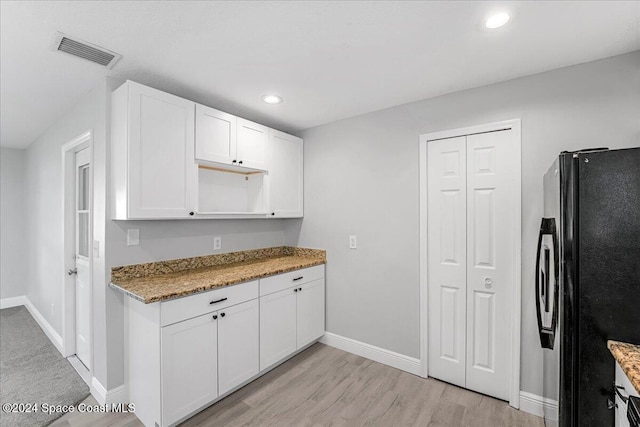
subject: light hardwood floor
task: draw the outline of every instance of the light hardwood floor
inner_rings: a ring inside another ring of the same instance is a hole
[[[494,427],[503,426],[538,427],[544,425],[541,418],[510,408],[506,402],[456,387],[434,379],[424,379],[370,360],[321,344],[316,344],[307,350],[219,402],[206,409],[183,423],[182,427],[265,426],[425,426],[431,427],[454,426]],[[107,427],[130,427],[142,425],[133,414],[85,414],[73,413],[64,416],[52,425],[58,427]],[[90,396],[87,401],[96,403]]]

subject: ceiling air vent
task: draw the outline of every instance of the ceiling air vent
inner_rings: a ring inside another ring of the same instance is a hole
[[[117,61],[121,58],[121,55],[96,45],[74,38],[62,33],[58,32],[55,38],[53,48],[58,51],[64,52],[77,57],[85,59],[104,66],[109,69],[113,67]]]

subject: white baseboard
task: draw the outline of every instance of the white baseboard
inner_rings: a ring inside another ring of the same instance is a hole
[[[104,386],[94,377],[91,379],[90,390],[92,395],[100,405],[108,405],[120,403],[128,403],[128,397],[125,386],[122,385],[110,390],[106,390]]]
[[[321,343],[358,355],[383,364],[402,370],[415,375],[420,375],[421,371],[421,365],[419,359],[400,354],[395,352],[328,332],[320,339]]]
[[[0,299],[0,309],[8,308],[25,305],[26,303],[26,297],[24,296],[17,296],[19,297],[6,298]]]
[[[64,357],[63,346],[63,341],[61,337],[39,311],[35,307],[25,295],[25,306],[30,313],[34,319],[56,348]]]
[[[538,416],[543,417],[546,408],[548,414],[548,418],[552,421],[557,421],[558,417],[558,401],[542,397],[528,392],[520,391],[520,410]]]

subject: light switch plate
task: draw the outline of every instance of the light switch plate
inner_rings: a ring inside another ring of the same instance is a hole
[[[132,246],[139,245],[139,229],[127,229],[127,246]]]
[[[216,250],[221,250],[221,236],[214,236],[214,240],[213,249]]]
[[[357,249],[357,236],[353,235],[352,235],[350,236],[349,237],[349,248],[352,249]]]

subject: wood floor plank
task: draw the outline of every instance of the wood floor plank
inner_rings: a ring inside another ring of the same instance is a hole
[[[322,344],[316,344],[234,393],[182,423],[182,427],[322,427],[337,426],[352,427],[363,426],[386,427],[392,426],[465,427],[543,427],[542,418],[513,409],[505,402],[448,384],[432,378],[425,379]],[[133,414],[82,414],[76,413],[66,415],[54,423],[54,427],[137,427],[142,425]],[[86,403],[97,404],[93,398],[88,397]]]

